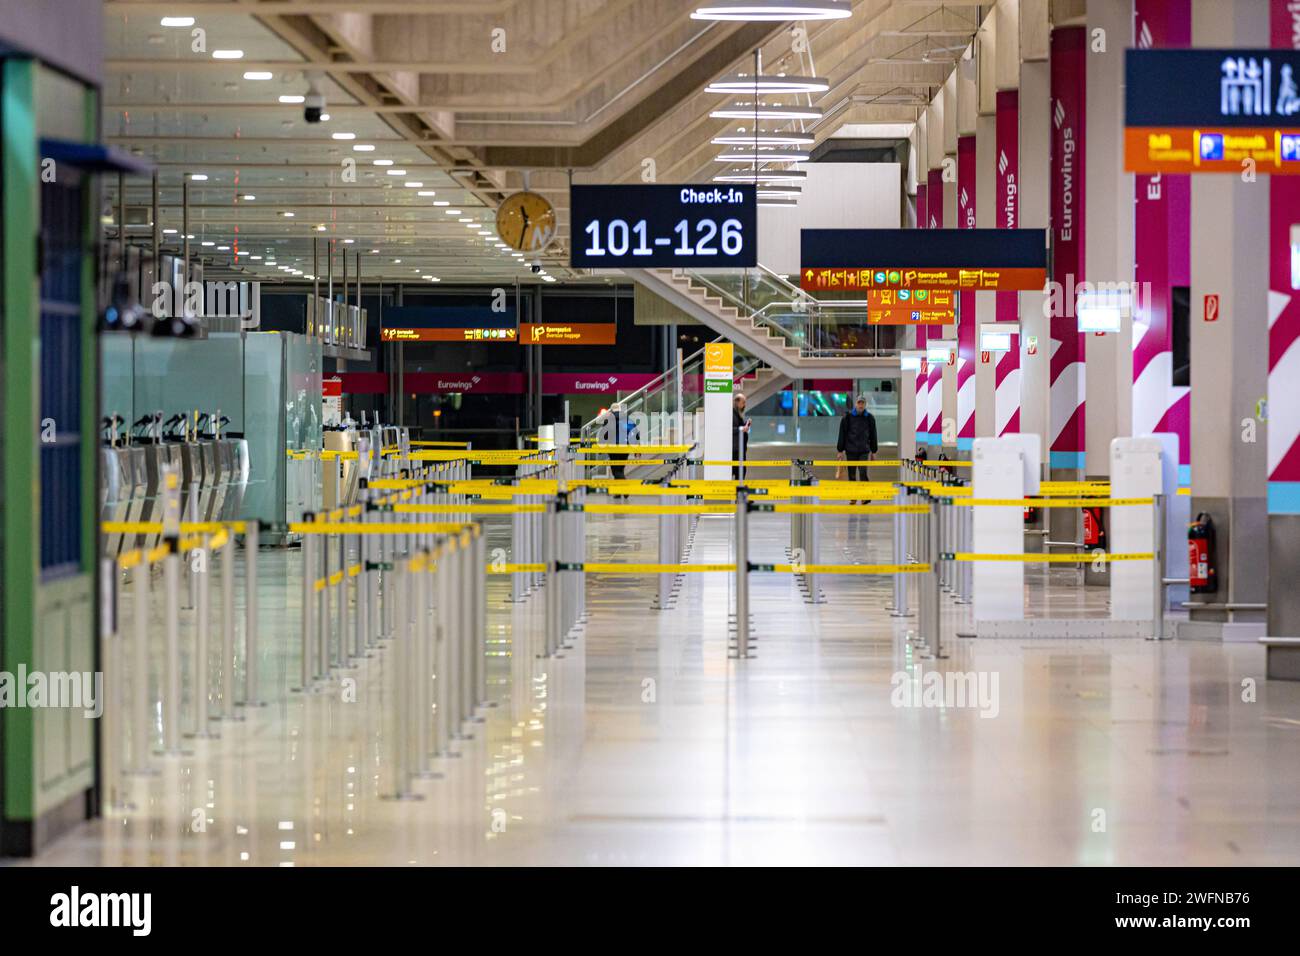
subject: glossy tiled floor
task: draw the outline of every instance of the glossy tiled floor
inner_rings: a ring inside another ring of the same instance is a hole
[[[443,778],[415,783],[422,801],[382,800],[393,789],[388,758],[390,654],[382,650],[356,670],[358,702],[346,704],[336,690],[310,695],[288,693],[297,672],[297,553],[263,552],[263,683],[270,703],[243,722],[220,724],[220,739],[192,741],[193,755],[158,761],[159,775],[132,782],[133,809],[81,826],[36,862],[50,864],[400,865],[475,864],[1293,864],[1300,861],[1300,685],[1264,681],[1262,651],[1255,646],[1120,640],[973,641],[951,637],[948,661],[922,661],[907,639],[913,623],[888,616],[889,579],[822,577],[826,603],[809,606],[787,576],[754,575],[751,596],[758,656],[745,662],[727,659],[728,576],[688,575],[672,610],[651,611],[652,580],[591,577],[586,627],[562,659],[539,660],[523,650],[536,631],[541,602],[504,603],[506,579],[492,579],[490,707],[452,758],[435,762]],[[968,707],[895,707],[891,676],[933,667],[997,678],[996,716]],[[589,517],[590,560],[654,560],[653,518]],[[888,560],[889,526],[876,518],[826,521],[822,561]],[[1028,588],[1032,607],[1057,613],[1105,614],[1104,592],[1071,588],[1072,572],[1055,572]],[[697,529],[692,561],[727,560],[730,521],[705,517]],[[786,524],[775,516],[755,517],[753,560],[780,560]],[[949,634],[962,629],[963,610],[944,598]],[[1258,682],[1254,702],[1242,701],[1246,680]],[[491,545],[503,542],[503,528],[493,526]]]

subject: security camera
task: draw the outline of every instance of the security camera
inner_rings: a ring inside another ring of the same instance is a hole
[[[536,262],[531,263],[530,267],[532,274],[539,274],[542,270],[542,266],[540,262],[534,261]]]
[[[305,122],[313,124],[321,122],[326,103],[325,97],[316,80],[312,78],[309,82],[307,93],[304,98],[304,118]]]

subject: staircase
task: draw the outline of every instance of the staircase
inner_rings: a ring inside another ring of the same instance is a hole
[[[668,270],[628,270],[629,277],[766,364],[785,380],[816,377],[895,377],[900,370],[897,351],[888,352],[819,350],[808,345],[803,330],[813,328],[832,305],[820,303],[772,273],[760,273],[751,281],[752,301],[765,303],[753,309],[725,287],[737,281],[739,274],[717,275]],[[768,387],[769,381],[755,384],[768,396],[786,383]],[[747,396],[760,394],[757,389],[745,388]],[[779,315],[788,321],[784,327],[774,319]]]

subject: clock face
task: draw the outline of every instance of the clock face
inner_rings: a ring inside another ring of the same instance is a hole
[[[498,234],[504,242],[516,250],[523,252],[541,252],[550,242],[556,231],[556,219],[554,210],[548,200],[538,194],[530,192],[518,192],[507,198],[499,207],[496,220]]]

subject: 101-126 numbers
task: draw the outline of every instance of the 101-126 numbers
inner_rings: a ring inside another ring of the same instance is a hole
[[[605,224],[603,230],[601,220],[594,220],[584,229],[589,238],[586,256],[651,256],[655,246],[673,246],[672,253],[681,256],[737,256],[743,248],[742,224],[737,219],[727,219],[719,226],[717,222],[707,219],[698,220],[694,224],[695,238],[691,239],[691,223],[685,219],[678,221],[670,237],[650,237],[645,219],[632,224],[622,219],[614,219]]]

